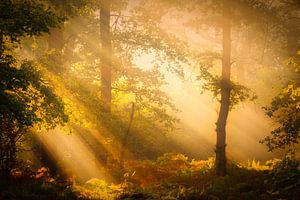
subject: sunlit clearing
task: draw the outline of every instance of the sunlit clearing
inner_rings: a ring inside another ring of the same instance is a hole
[[[61,171],[68,177],[72,177],[81,182],[84,182],[92,178],[97,178],[106,180],[111,181],[111,177],[105,172],[104,168],[100,162],[96,159],[95,155],[92,151],[87,145],[76,133],[72,134],[68,134],[64,132],[57,127],[55,130],[47,132],[35,134],[41,144],[43,144],[46,150],[54,159],[57,163]]]

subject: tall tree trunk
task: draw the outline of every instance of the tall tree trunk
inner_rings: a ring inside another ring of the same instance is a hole
[[[105,112],[110,113],[111,111],[111,65],[112,43],[111,45],[110,23],[110,14],[111,0],[103,0],[102,2],[101,0],[100,11],[100,23],[101,45],[101,68],[101,98],[103,103],[104,109]]]
[[[223,11],[223,23],[222,27],[223,31],[223,48],[222,67],[222,71],[221,94],[221,104],[218,119],[216,124],[217,126],[216,130],[217,132],[216,155],[216,173],[218,176],[222,176],[226,175],[226,124],[229,111],[230,101],[230,96],[231,86],[230,82],[231,66],[231,28],[230,19],[228,15],[229,12],[227,7],[225,10],[225,2],[224,0]]]

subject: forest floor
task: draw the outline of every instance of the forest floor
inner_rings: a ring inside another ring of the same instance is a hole
[[[47,200],[66,199],[129,199],[176,200],[191,200],[246,199],[261,199],[265,200],[280,199],[294,199],[296,200],[300,198],[300,177],[299,162],[294,161],[287,157],[282,160],[275,159],[262,164],[256,161],[251,161],[244,165],[229,160],[227,169],[228,175],[221,177],[215,176],[214,161],[213,157],[207,160],[190,160],[186,156],[179,154],[166,154],[155,161],[128,161],[122,174],[119,169],[111,169],[111,174],[119,172],[119,181],[114,184],[99,179],[93,178],[82,184],[77,183],[73,180],[61,180],[51,177],[46,168],[41,168],[33,174],[25,176],[24,174],[15,172],[14,177],[8,181],[0,180],[0,199],[43,199]]]

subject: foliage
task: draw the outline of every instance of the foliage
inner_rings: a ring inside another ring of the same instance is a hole
[[[54,199],[123,199],[184,200],[207,199],[283,199],[297,199],[300,192],[299,187],[299,179],[300,173],[298,167],[300,163],[287,156],[281,160],[271,160],[259,165],[256,161],[254,165],[250,165],[229,161],[228,164],[228,175],[221,177],[216,176],[214,170],[214,158],[206,160],[191,160],[182,154],[168,153],[154,161],[140,161],[128,162],[126,166],[127,173],[124,176],[124,182],[117,184],[112,184],[96,178],[92,178],[82,185],[76,183],[72,181],[61,182],[55,178],[49,176],[49,172],[47,168],[42,168],[32,171],[31,168],[20,168],[14,171],[14,178],[11,183],[0,181],[1,186],[0,191],[1,197],[7,198]]]
[[[121,18],[113,37],[116,43],[116,50],[120,51],[120,48],[125,49],[126,54],[122,53],[123,59],[128,56],[136,55],[140,55],[144,53],[153,54],[155,55],[155,62],[156,66],[160,68],[164,67],[168,70],[176,74],[181,77],[184,77],[182,65],[189,64],[188,58],[190,53],[188,45],[183,41],[174,35],[169,33],[161,27],[160,22],[162,15],[155,12],[156,5],[152,5],[152,9],[148,9],[142,2],[132,10],[130,17],[126,18]]]
[[[273,119],[279,125],[276,129],[271,132],[271,136],[268,136],[260,142],[267,144],[269,151],[273,151],[275,149],[283,149],[287,148],[289,152],[290,151],[295,151],[295,146],[299,141],[300,114],[300,102],[299,67],[299,58],[291,59],[289,63],[292,68],[293,73],[290,80],[287,81],[287,85],[272,101],[270,106],[265,107],[266,113],[269,117]]]
[[[198,80],[203,80],[204,82],[202,85],[203,90],[212,92],[213,96],[219,101],[220,101],[221,95],[221,89],[222,85],[226,85],[230,90],[230,107],[232,108],[241,102],[248,100],[252,101],[256,99],[257,97],[250,89],[244,86],[239,84],[232,81],[230,81],[229,85],[228,83],[226,84],[222,83],[221,77],[213,74],[209,72],[209,70],[204,65],[200,65],[200,75],[198,76]]]
[[[59,14],[65,17],[63,18],[69,17],[73,17],[77,15],[79,14],[77,13],[83,12],[84,8],[92,1],[88,0],[48,0],[46,1],[50,3],[49,4],[55,11],[61,13]]]
[[[33,126],[36,122],[46,126],[46,128],[51,128],[62,122],[66,122],[67,118],[64,112],[64,108],[61,99],[55,95],[52,87],[46,83],[34,64],[26,61],[22,63],[19,69],[3,64],[0,69],[1,83],[1,113],[11,122],[16,122],[21,127]]]
[[[128,161],[126,167],[129,171],[127,173],[125,178],[126,182],[133,183],[141,187],[146,187],[146,186],[158,184],[161,179],[168,178],[172,177],[178,173],[183,173],[180,175],[184,176],[185,171],[188,167],[192,167],[196,169],[198,167],[207,165],[204,163],[197,163],[193,161],[191,162],[187,160],[187,157],[181,154],[167,153],[160,157],[154,162],[148,161],[138,162],[132,161]],[[181,172],[178,171],[181,170]]]
[[[60,124],[64,124],[68,120],[62,100],[55,94],[54,90],[43,77],[37,67],[33,62],[25,61],[19,61],[13,51],[18,46],[18,42],[22,36],[28,36],[39,35],[49,31],[49,28],[58,26],[61,18],[55,14],[42,3],[35,1],[1,1],[0,6],[0,18],[1,22],[0,33],[0,121],[1,125],[0,136],[0,176],[9,176],[11,169],[16,165],[16,159],[17,145],[20,141],[28,129],[36,124],[47,129],[52,128]]]
[[[115,185],[113,184],[109,185],[106,181],[94,178],[89,180],[88,180],[84,186],[76,185],[73,186],[73,190],[77,197],[81,199],[100,199],[107,200],[116,199],[120,194],[123,190],[122,185]]]
[[[296,196],[300,194],[300,183],[299,160],[295,160],[292,155],[286,155],[281,161],[274,164],[272,171],[269,172],[270,177],[264,181],[264,184],[270,186],[268,192],[276,196],[281,196],[285,198],[289,198],[291,196]]]
[[[189,160],[186,156],[173,154],[166,154],[150,164],[149,162],[142,162],[138,165],[132,165],[134,172],[132,175],[130,172],[126,183],[127,189],[119,199],[177,199],[181,200],[198,199],[275,199],[283,198],[290,199],[295,199],[299,193],[299,170],[295,161],[285,158],[282,160],[272,160],[262,164],[257,163],[250,165],[229,161],[228,166],[228,175],[221,177],[216,176],[214,170],[214,159],[206,160]],[[134,181],[135,179],[147,181],[147,183]],[[146,175],[150,174],[155,175],[150,179]],[[166,165],[167,162],[171,165]]]
[[[158,24],[149,24],[143,20],[144,15],[138,14],[134,12],[129,12],[131,16],[126,16],[122,9],[113,11],[118,14],[112,28],[112,39],[114,52],[113,59],[113,81],[112,86],[114,102],[116,102],[124,96],[129,96],[127,103],[134,101],[137,106],[137,110],[146,111],[148,118],[157,119],[162,122],[166,121],[167,127],[173,127],[177,120],[168,113],[176,110],[169,97],[162,91],[161,87],[165,84],[163,75],[160,69],[162,65],[168,65],[170,70],[182,75],[180,68],[180,62],[186,61],[181,50],[184,44],[171,36],[158,27]],[[75,62],[74,65],[79,64],[87,76],[91,77],[98,82],[100,73],[98,68],[99,60],[98,55],[99,49],[95,47],[94,43],[91,43],[90,38],[94,38],[97,42],[97,32],[94,31],[94,26],[98,26],[96,15],[89,14],[88,21],[84,21],[87,25],[87,29],[81,30],[84,32],[79,35],[75,45],[80,47],[79,53],[81,58],[83,54],[90,57]],[[140,69],[144,66],[135,66],[133,59],[135,55],[147,54],[148,53],[153,53],[162,61],[153,64],[153,69],[149,70]]]
[[[29,128],[37,124],[41,127],[48,129],[64,123],[69,119],[65,112],[62,100],[58,97],[56,95],[51,87],[45,83],[40,74],[30,62],[24,62],[19,69],[12,67],[5,63],[6,64],[1,63],[0,72],[0,111],[1,131],[0,136],[1,140],[0,145],[1,158],[0,171],[7,174],[14,167],[16,160],[15,154],[18,150],[17,145],[19,143],[24,139],[24,135]]]
[[[37,38],[33,41],[28,42],[28,50],[36,55],[36,61],[42,65],[42,70],[55,86],[59,93],[66,101],[71,102],[69,108],[81,126],[86,123],[99,130],[104,137],[109,137],[113,140],[109,145],[117,151],[126,131],[130,113],[128,108],[132,101],[135,105],[135,112],[128,144],[129,151],[133,153],[133,157],[144,158],[153,158],[172,149],[165,134],[175,130],[178,120],[173,114],[178,112],[171,99],[162,88],[166,84],[164,74],[166,68],[182,77],[181,64],[187,61],[185,55],[186,44],[166,32],[156,23],[150,25],[144,21],[145,16],[133,11],[126,11],[126,3],[113,0],[111,20],[113,24],[111,28],[112,32],[113,53],[112,60],[112,110],[111,114],[104,113],[99,91],[100,85],[100,62],[99,52],[101,53],[100,45],[98,27],[99,29],[98,2],[90,2],[80,14],[65,23],[60,35],[49,35],[61,42],[57,49],[46,49],[43,38]],[[148,71],[141,66],[137,66],[134,61],[134,55],[147,54],[152,54],[158,59]],[[59,57],[62,62],[57,62],[51,57]]]
[[[11,42],[17,41],[23,36],[28,36],[41,35],[42,33],[49,32],[50,27],[58,27],[60,22],[64,19],[57,15],[44,3],[39,1],[31,0],[13,0],[15,1],[7,0],[3,0],[0,4],[0,30],[1,41],[3,36],[7,36]]]

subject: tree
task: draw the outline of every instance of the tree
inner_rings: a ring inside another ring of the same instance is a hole
[[[223,1],[218,2],[221,6],[221,13],[222,47],[223,48],[222,55],[222,73],[219,84],[220,90],[220,109],[218,119],[216,125],[217,136],[216,149],[216,171],[217,175],[222,176],[226,175],[226,126],[228,114],[231,107],[239,102],[248,99],[252,99],[256,97],[249,94],[249,89],[246,88],[237,84],[237,85],[232,82],[230,77],[231,71],[232,62],[231,55],[231,47],[232,45],[231,32],[233,24],[238,26],[242,24],[247,25],[250,23],[259,23],[263,18],[269,14],[269,9],[266,5],[259,1]],[[253,18],[251,15],[255,14],[259,16],[257,18]]]
[[[0,81],[0,118],[1,122],[0,147],[0,175],[6,177],[10,175],[10,170],[14,168],[16,164],[16,155],[18,144],[31,126],[38,125],[47,129],[52,128],[59,124],[64,124],[68,119],[62,100],[56,95],[52,87],[47,83],[34,63],[27,61],[18,61],[13,52],[14,48],[18,46],[22,37],[28,37],[49,32],[50,27],[58,27],[60,22],[62,22],[62,18],[46,7],[46,5],[37,1],[5,1],[0,2]]]
[[[110,113],[111,111],[111,102],[112,98],[111,93],[111,82],[112,76],[111,72],[112,68],[112,64],[111,60],[112,54],[112,45],[110,29],[111,7],[111,0],[105,0],[100,2],[100,23],[101,45],[101,68],[101,95],[104,111]]]
[[[235,105],[242,101],[255,98],[255,97],[248,88],[232,81],[231,78],[231,68],[234,63],[231,55],[232,53],[231,49],[233,44],[232,33],[236,28],[246,27],[250,27],[251,24],[262,24],[268,19],[276,20],[276,14],[268,4],[262,1],[257,0],[253,1],[227,1],[223,0],[205,1],[191,1],[183,3],[180,1],[164,1],[157,1],[156,4],[163,8],[172,8],[177,7],[179,12],[182,12],[182,7],[194,14],[186,18],[185,24],[189,24],[192,28],[199,29],[205,28],[211,31],[209,33],[221,32],[222,39],[221,40],[222,52],[200,52],[193,53],[187,58],[198,67],[200,67],[199,79],[204,80],[203,89],[211,91],[220,102],[220,107],[218,119],[216,125],[217,138],[216,145],[216,171],[217,175],[224,176],[226,173],[226,128],[227,118],[230,110]],[[222,69],[221,76],[213,75],[210,70],[215,67],[214,61],[221,59]],[[147,4],[144,0],[142,4]],[[168,12],[165,10],[164,14]]]
[[[229,111],[230,101],[231,85],[230,87],[231,63],[231,18],[230,14],[231,10],[231,6],[229,2],[227,8],[225,5],[225,1],[223,1],[222,12],[222,19],[223,17],[222,28],[223,42],[222,46],[223,50],[222,65],[221,88],[221,99],[220,103],[221,105],[217,122],[216,127],[217,134],[216,151],[216,169],[217,175],[225,176],[226,172],[226,127],[227,119]]]
[[[170,149],[171,145],[166,147],[161,144],[158,148],[151,143],[165,141],[164,134],[174,128],[177,121],[169,112],[177,112],[170,98],[161,90],[161,86],[165,84],[163,76],[160,71],[159,66],[164,58],[168,58],[168,62],[175,58],[180,58],[171,64],[184,60],[181,51],[185,46],[156,27],[151,27],[142,19],[136,20],[137,17],[126,9],[126,3],[119,1],[113,1],[110,10],[110,34],[112,50],[109,68],[111,68],[111,88],[109,92],[114,104],[112,112],[108,113],[99,103],[103,100],[98,88],[102,88],[101,67],[107,54],[101,45],[101,25],[98,14],[101,7],[96,3],[89,5],[82,10],[79,15],[65,22],[63,32],[64,36],[59,44],[63,44],[63,48],[53,48],[43,54],[42,41],[35,51],[40,51],[36,57],[38,62],[45,66],[44,70],[60,82],[57,88],[63,88],[62,96],[74,104],[72,113],[85,113],[74,117],[81,121],[87,121],[92,124],[94,129],[99,130],[101,137],[110,137],[114,140],[108,145],[115,150],[123,151],[121,139],[125,136],[129,116],[127,109],[129,103],[134,102],[136,113],[130,133],[130,137],[126,137],[126,145],[136,157],[152,158]],[[155,53],[160,59],[151,70],[143,70],[133,63],[134,54],[151,52]],[[101,142],[95,140],[90,143],[97,159],[104,163],[109,152],[105,152],[101,146]],[[56,50],[61,61],[68,64],[60,65],[55,61]],[[50,35],[53,39],[57,36],[61,36],[62,34]],[[79,134],[83,137],[88,138],[88,134]],[[40,39],[36,39],[38,44]],[[178,75],[181,70],[177,70]]]

